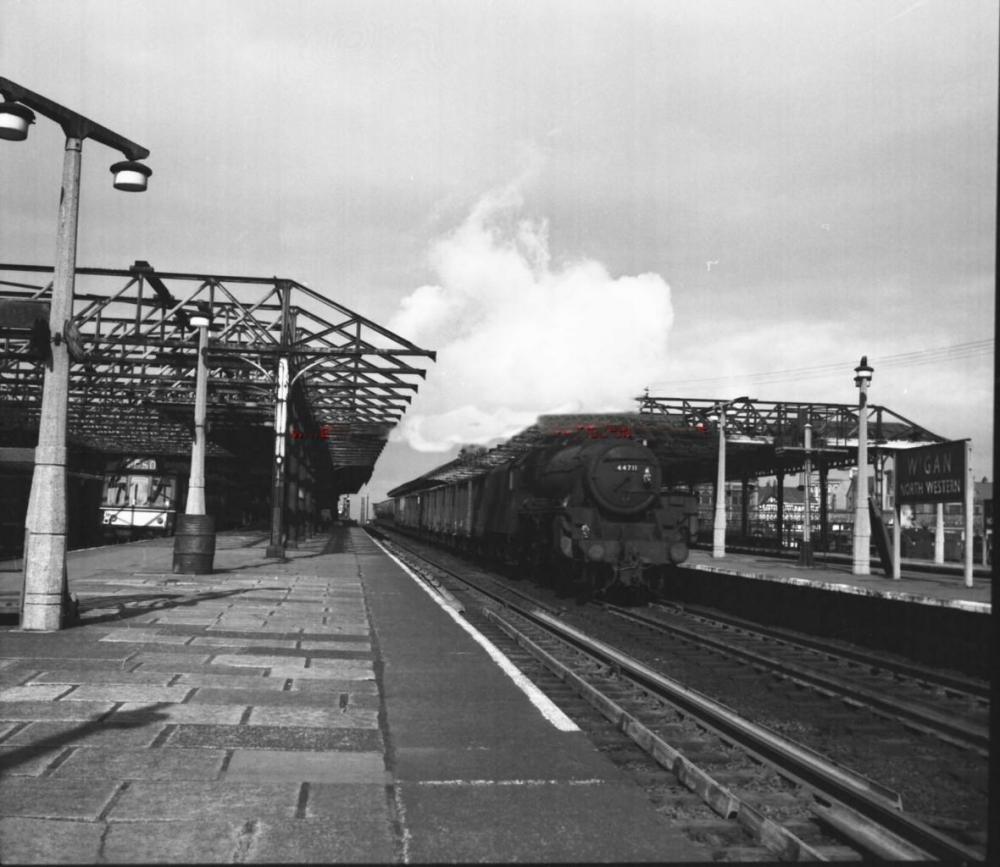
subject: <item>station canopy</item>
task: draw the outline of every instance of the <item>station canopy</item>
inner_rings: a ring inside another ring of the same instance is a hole
[[[660,461],[665,486],[683,486],[715,482],[718,464],[720,419],[725,418],[726,479],[752,478],[799,472],[803,469],[805,424],[810,424],[813,469],[821,464],[828,468],[852,466],[857,462],[859,411],[857,405],[762,401],[744,397],[729,400],[640,396],[638,412],[540,415],[536,423],[492,448],[465,447],[455,459],[389,492],[391,498],[477,477],[502,464],[513,461],[534,448],[621,436],[648,444]],[[873,451],[903,449],[945,440],[883,406],[867,405],[869,450]]]
[[[44,370],[51,342],[67,341],[72,359],[69,398],[68,446],[121,455],[191,455],[199,329],[190,323],[193,314],[211,318],[207,356],[209,375],[207,430],[208,453],[270,462],[273,448],[279,358],[289,360],[288,434],[320,444],[330,463],[317,469],[343,493],[355,493],[368,479],[391,430],[403,414],[426,371],[410,361],[436,356],[293,279],[162,272],[139,260],[126,270],[77,268],[72,318],[60,334],[50,334],[48,325],[52,267],[0,264],[0,445],[22,447],[36,444]]]

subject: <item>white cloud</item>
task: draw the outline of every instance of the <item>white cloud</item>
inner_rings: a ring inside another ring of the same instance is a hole
[[[531,423],[539,413],[633,409],[633,399],[648,382],[662,377],[667,362],[667,339],[673,320],[669,286],[658,274],[612,277],[601,263],[586,258],[553,268],[546,221],[522,217],[521,180],[483,196],[458,228],[434,244],[428,259],[440,282],[423,286],[404,299],[389,327],[419,344],[438,350],[438,362],[395,436],[420,450],[442,451],[457,443],[482,442],[511,434]]]

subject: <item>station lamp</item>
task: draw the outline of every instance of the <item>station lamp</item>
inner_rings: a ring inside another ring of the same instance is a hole
[[[209,327],[212,322],[210,310],[207,304],[203,302],[198,302],[195,306],[188,311],[188,322],[191,326],[196,328]]]
[[[152,174],[152,170],[142,162],[134,160],[127,160],[113,164],[109,170],[115,175],[114,184],[115,188],[122,191],[137,192],[146,191],[148,178]]]
[[[855,375],[854,383],[857,388],[866,388],[870,385],[872,380],[873,370],[867,363],[867,356],[862,356],[859,366],[855,368]]]
[[[23,141],[27,136],[28,128],[30,124],[34,123],[35,115],[32,110],[16,102],[0,102],[0,138],[12,141]]]
[[[12,141],[23,141],[27,138],[29,126],[35,122],[35,112],[23,104],[13,101],[0,102],[0,139]],[[109,169],[115,176],[113,186],[120,191],[138,192],[146,190],[152,170],[139,160],[125,160],[113,164]]]

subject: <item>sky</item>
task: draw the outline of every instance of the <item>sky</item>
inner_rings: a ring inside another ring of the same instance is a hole
[[[992,476],[997,160],[998,3],[994,0],[547,0],[404,2],[313,0],[0,0],[0,74],[147,146],[154,175],[142,196],[114,192],[108,168],[120,155],[94,142],[85,143],[78,266],[121,268],[143,258],[160,270],[284,276],[301,282],[439,355],[361,494],[377,502],[391,488],[452,458],[462,443],[492,443],[529,425],[539,413],[633,410],[638,395],[855,403],[854,368],[863,354],[875,370],[869,399],[949,439],[972,438],[975,477]],[[51,264],[64,137],[56,125],[40,117],[25,144],[0,143],[0,262]]]

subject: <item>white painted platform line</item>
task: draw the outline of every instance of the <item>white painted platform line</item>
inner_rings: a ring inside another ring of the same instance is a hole
[[[568,732],[579,731],[579,727],[570,719],[515,666],[505,654],[480,632],[470,624],[452,607],[432,590],[408,567],[383,546],[379,541],[373,538],[376,545],[407,574],[464,630],[475,640],[526,695],[547,720],[560,731]]]

